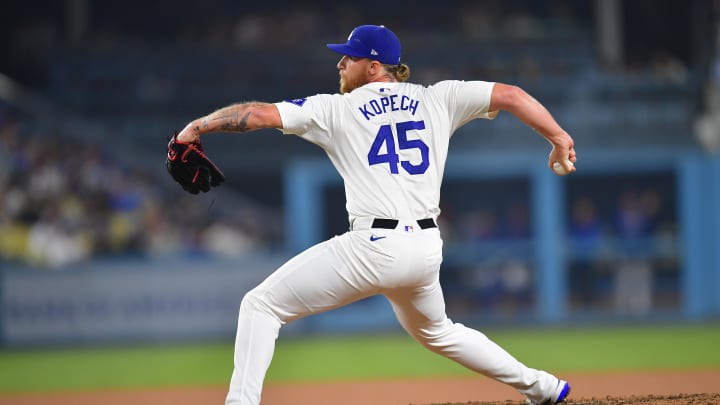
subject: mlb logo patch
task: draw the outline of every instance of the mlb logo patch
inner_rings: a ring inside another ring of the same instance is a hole
[[[304,106],[303,105],[307,100],[307,98],[298,98],[300,99],[289,100],[285,100],[285,102],[288,102],[296,105],[300,107]]]
[[[404,228],[405,232],[414,232],[414,228],[415,227],[411,226],[406,225]]]

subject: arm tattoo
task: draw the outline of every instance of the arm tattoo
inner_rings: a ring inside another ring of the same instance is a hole
[[[238,119],[239,114],[237,113],[230,116],[221,117],[218,119],[225,119],[225,122],[222,123],[220,127],[222,130],[238,132],[247,132],[249,129],[247,125],[251,112],[246,112],[242,118]]]
[[[249,120],[253,112],[253,108],[265,106],[267,103],[253,102],[248,102],[241,104],[237,104],[220,109],[205,118],[202,122],[203,129],[214,128],[221,131],[236,132],[246,132],[258,129],[256,122],[250,125]]]

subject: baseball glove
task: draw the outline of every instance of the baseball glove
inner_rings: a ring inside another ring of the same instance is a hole
[[[173,138],[169,140],[167,153],[166,166],[169,173],[182,187],[186,191],[192,194],[197,194],[201,191],[208,192],[211,187],[215,187],[219,185],[225,180],[225,176],[219,168],[205,155],[202,145],[199,140],[192,143],[184,143],[177,141],[177,133]]]

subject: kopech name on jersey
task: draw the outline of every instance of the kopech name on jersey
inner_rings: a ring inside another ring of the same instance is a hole
[[[372,100],[358,108],[366,120],[370,120],[371,117],[382,114],[395,111],[410,111],[413,116],[416,112],[419,105],[419,100],[415,100],[405,95],[389,95],[391,96],[382,97]]]

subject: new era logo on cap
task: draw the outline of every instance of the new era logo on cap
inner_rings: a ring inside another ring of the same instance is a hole
[[[349,56],[373,59],[385,64],[389,64],[396,65],[400,63],[401,53],[401,45],[399,40],[393,32],[384,26],[372,25],[362,25],[354,29],[348,38],[347,42],[343,44],[327,44],[328,48],[340,54]]]

